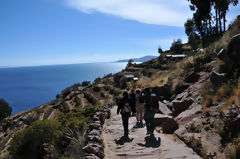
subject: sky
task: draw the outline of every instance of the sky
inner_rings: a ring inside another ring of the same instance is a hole
[[[184,30],[184,24],[187,19],[192,17],[187,0],[90,0],[0,0],[0,67],[48,65],[112,61],[131,58],[140,57],[147,55],[158,55],[157,50],[159,46],[164,50],[169,49],[173,40],[180,38],[183,42],[187,42],[187,37]],[[239,6],[230,9],[227,18],[230,23],[240,12]]]

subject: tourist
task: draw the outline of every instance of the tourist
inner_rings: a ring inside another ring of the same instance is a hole
[[[154,133],[153,135],[154,129],[154,118],[155,112],[153,106],[152,98],[151,93],[151,89],[149,88],[145,88],[144,93],[145,93],[144,102],[144,118],[146,125],[147,131],[147,135],[151,134],[149,135],[152,137],[154,137]]]
[[[144,97],[143,97],[141,89],[137,89],[135,90],[136,96],[136,114],[137,124],[141,124],[141,125],[143,124],[143,120],[144,106]]]
[[[134,90],[130,90],[132,91],[129,93],[130,104],[132,111],[133,116],[136,112],[136,96],[134,92]]]
[[[128,133],[129,134],[128,126],[129,122],[129,118],[131,114],[130,100],[129,100],[127,91],[124,91],[123,94],[123,98],[122,98],[118,101],[118,105],[117,114],[121,113],[123,127],[124,129],[124,137],[127,139],[129,139]]]

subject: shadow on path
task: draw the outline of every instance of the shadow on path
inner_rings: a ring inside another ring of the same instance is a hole
[[[114,140],[116,144],[120,145],[124,145],[124,143],[133,141],[133,138],[127,138],[124,136],[121,137],[121,138],[117,140],[117,139]]]
[[[161,144],[161,139],[159,136],[157,140],[157,138],[153,136],[151,137],[152,136],[148,136],[146,137],[145,138],[145,144],[139,143],[137,144],[140,146],[145,147],[149,147],[156,148],[160,146]]]
[[[136,125],[132,128],[142,128],[146,125],[141,123],[140,123],[136,123]]]

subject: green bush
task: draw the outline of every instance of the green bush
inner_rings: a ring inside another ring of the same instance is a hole
[[[81,106],[82,104],[81,99],[80,98],[76,96],[74,100],[74,101],[76,104],[76,106]]]
[[[92,83],[89,81],[83,81],[82,84],[82,86],[88,86]]]
[[[97,101],[91,94],[85,93],[84,94],[84,98],[86,98],[88,102],[94,105],[98,102]]]
[[[100,92],[101,88],[97,86],[94,86],[93,89],[93,91],[98,92]]]
[[[73,91],[75,91],[79,89],[79,87],[83,86],[79,83],[76,83],[68,87],[63,90],[62,91],[62,96],[65,97],[71,93]],[[61,97],[59,96],[59,95],[55,97],[57,98]]]
[[[21,131],[16,134],[10,144],[10,148],[9,149],[11,157],[15,159],[36,159],[43,158],[44,154],[44,144],[48,143],[49,145],[53,145],[55,150],[56,149],[57,149],[58,142],[61,136],[62,136],[62,132],[60,129],[60,125],[58,122],[50,120],[44,120],[40,121],[36,121],[34,122],[30,126]]]
[[[87,124],[91,119],[94,114],[98,111],[100,107],[99,106],[87,105],[89,106],[81,107],[80,107],[76,109],[72,112],[70,112],[66,114],[62,117],[61,118],[60,122],[61,124],[65,129],[69,128],[73,129],[77,129],[81,131],[85,130],[87,128]]]
[[[114,75],[114,85],[117,87],[121,87],[121,82],[120,81],[123,77],[124,79],[124,74],[122,73],[118,73]]]
[[[202,157],[205,158],[207,158],[206,150],[203,148],[201,139],[197,139],[193,136],[190,136],[187,142],[188,146],[192,148],[194,148],[192,149]]]
[[[0,99],[0,120],[1,120],[6,117],[11,115],[12,111],[12,107],[10,106],[9,105],[4,99]]]

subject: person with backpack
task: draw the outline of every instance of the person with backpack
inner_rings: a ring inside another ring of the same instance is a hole
[[[145,94],[144,99],[144,118],[146,125],[147,131],[147,135],[151,134],[150,135],[150,137],[154,137],[154,119],[155,113],[153,105],[153,102],[151,94],[151,89],[149,88],[145,88],[144,93]]]
[[[125,91],[123,93],[123,98],[121,98],[118,102],[117,114],[121,113],[123,127],[124,129],[124,136],[126,139],[130,139],[128,135],[129,133],[128,125],[129,123],[129,118],[131,114],[130,99],[129,101],[128,93],[129,92]]]
[[[144,106],[144,97],[143,97],[141,89],[137,89],[135,90],[136,94],[136,114],[137,124],[141,124],[141,125],[143,124],[143,120]]]

